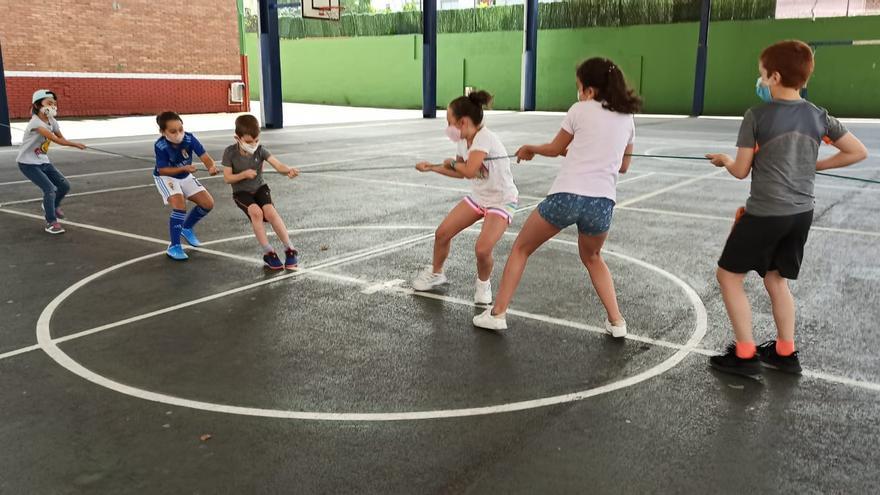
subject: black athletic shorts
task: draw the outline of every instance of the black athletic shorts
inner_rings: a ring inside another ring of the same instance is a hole
[[[795,215],[762,217],[745,213],[739,217],[730,234],[718,263],[719,267],[732,273],[747,273],[754,270],[763,278],[767,272],[776,270],[784,279],[797,279],[803,257],[804,250],[813,218],[813,210]]]
[[[272,201],[269,186],[265,184],[252,193],[248,192],[237,192],[233,193],[233,198],[237,206],[250,218],[247,210],[250,205],[255,204],[261,208],[266,205],[271,205]]]

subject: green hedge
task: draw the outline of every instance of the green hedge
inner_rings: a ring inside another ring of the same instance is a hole
[[[699,21],[701,0],[570,0],[539,4],[539,29],[566,29],[586,27],[666,24]],[[339,22],[283,16],[279,18],[280,37],[291,39],[330,37],[380,36],[404,34],[416,34],[421,32],[421,11],[371,14],[344,14]],[[439,11],[438,16],[438,33],[458,33],[504,31],[520,31],[523,26],[523,6],[498,6],[496,7]],[[774,18],[777,0],[713,0],[712,20],[745,20]],[[256,28],[252,19],[245,22],[249,30]]]

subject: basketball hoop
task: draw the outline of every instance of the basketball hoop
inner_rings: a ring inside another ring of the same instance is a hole
[[[339,3],[339,0],[303,0],[302,18],[307,19],[332,20],[339,21],[343,10]]]

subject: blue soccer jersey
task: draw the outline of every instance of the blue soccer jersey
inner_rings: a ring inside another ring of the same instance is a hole
[[[159,138],[155,143],[154,150],[156,161],[153,176],[159,176],[159,169],[163,168],[174,167],[178,168],[193,164],[193,156],[200,156],[204,154],[205,150],[203,146],[193,134],[186,132],[181,143],[176,145],[167,140],[164,136]],[[186,178],[189,172],[183,172],[172,177],[179,179]]]

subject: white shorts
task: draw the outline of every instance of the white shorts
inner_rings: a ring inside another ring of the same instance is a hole
[[[168,198],[174,195],[182,195],[187,199],[202,191],[206,191],[206,189],[198,180],[198,179],[190,173],[187,177],[180,179],[169,176],[154,176],[154,180],[158,190],[163,199],[164,204],[168,205]]]

